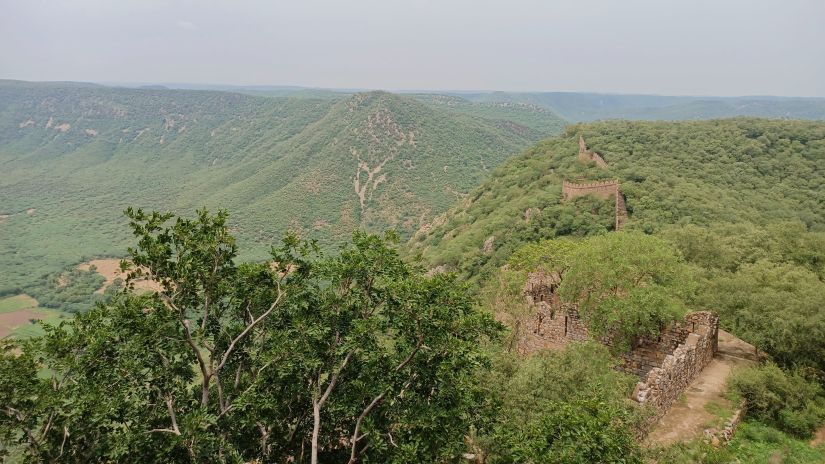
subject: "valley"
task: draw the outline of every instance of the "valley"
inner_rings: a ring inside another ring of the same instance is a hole
[[[23,288],[46,274],[53,274],[92,258],[123,255],[128,238],[122,211],[128,206],[185,211],[201,207],[230,209],[243,219],[234,225],[241,241],[253,245],[246,258],[257,258],[288,229],[319,242],[332,249],[358,227],[373,230],[396,229],[405,237],[446,208],[500,162],[526,145],[561,130],[563,122],[552,113],[523,107],[499,114],[494,110],[453,112],[406,97],[378,92],[351,95],[336,99],[258,97],[222,92],[172,90],[118,89],[82,84],[32,84],[8,81],[0,83],[0,205],[2,214],[0,294]]]
[[[292,456],[318,436],[309,426],[334,417],[341,423],[324,434],[326,456],[367,454],[360,427],[391,430],[370,440],[403,463],[422,450],[394,449],[394,436],[427,437],[431,462],[460,449],[465,460],[483,462],[545,461],[586,444],[592,459],[688,463],[705,459],[819,459],[825,455],[813,434],[825,419],[825,397],[813,373],[824,371],[822,306],[825,302],[825,122],[819,120],[818,100],[767,99],[761,106],[718,98],[709,107],[694,99],[628,96],[596,101],[592,95],[347,92],[118,88],[87,84],[1,81],[0,98],[0,338],[8,342],[7,366],[31,362],[25,369],[10,367],[9,383],[33,385],[42,365],[57,373],[67,361],[78,366],[63,373],[79,385],[97,385],[99,374],[117,377],[118,394],[105,393],[114,404],[142,389],[148,377],[166,390],[147,392],[125,407],[139,421],[158,423],[147,448],[190,453],[164,436],[183,434],[177,414],[197,423],[202,406],[217,412],[203,436],[220,436],[197,451],[211,457],[229,443],[246,456]],[[93,446],[46,428],[41,438],[117,457],[122,451],[108,410],[82,409],[95,420],[79,422],[65,415],[63,423],[102,438]],[[333,400],[337,411],[294,415],[291,400],[320,409],[320,395],[296,388],[295,378],[332,392],[340,374],[346,390]],[[248,424],[253,411],[267,411],[285,439],[276,447],[268,441],[274,429]],[[147,272],[125,291],[121,257]],[[793,120],[744,117],[697,120],[728,113],[796,116]],[[49,394],[99,397],[97,390],[69,391],[59,385]],[[67,355],[62,344],[110,361],[104,369],[94,357]],[[34,346],[44,358],[36,363],[27,351]],[[435,407],[444,416],[416,414]],[[283,370],[264,372],[284,358]],[[364,422],[374,407],[377,424]],[[222,417],[243,418],[239,426]],[[357,357],[358,369],[344,370]]]

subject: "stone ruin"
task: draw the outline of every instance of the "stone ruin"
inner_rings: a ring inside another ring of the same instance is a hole
[[[579,160],[586,162],[594,162],[596,166],[603,169],[608,166],[604,159],[597,153],[588,149],[585,141],[583,135],[579,135]]]
[[[646,425],[651,427],[664,415],[679,396],[711,361],[718,348],[718,317],[711,312],[701,311],[688,314],[683,321],[676,322],[664,328],[655,339],[641,338],[635,341],[631,350],[620,355],[619,370],[638,376],[640,380],[634,390],[632,398],[641,405],[648,405],[651,412]],[[530,274],[524,290],[528,302],[535,310],[525,333],[519,338],[518,351],[525,355],[545,348],[560,348],[572,341],[585,341],[593,338],[579,315],[576,305],[561,302],[556,291],[561,282],[561,274],[535,272]],[[597,340],[609,347],[612,343],[610,337]]]
[[[625,198],[621,191],[619,180],[598,181],[579,183],[575,183],[564,180],[562,187],[562,198],[564,202],[578,197],[590,195],[605,199],[613,197],[615,202],[614,209],[615,221],[614,230],[620,230],[622,226],[626,223],[628,216]],[[599,168],[607,168],[607,164],[601,156],[594,152],[587,149],[583,136],[579,136],[579,160],[583,162],[594,162]]]

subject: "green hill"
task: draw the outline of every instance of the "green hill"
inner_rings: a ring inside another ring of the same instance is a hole
[[[411,250],[422,255],[428,265],[456,269],[475,279],[488,275],[504,263],[513,251],[523,244],[563,235],[584,235],[613,230],[613,201],[584,197],[562,203],[562,180],[619,179],[630,216],[626,228],[655,232],[669,224],[755,223],[764,224],[780,221],[800,221],[812,230],[825,231],[825,123],[750,119],[741,118],[698,122],[637,122],[615,121],[570,126],[564,134],[542,142],[498,167],[469,197],[417,233],[411,241]],[[604,170],[578,160],[578,134],[584,134],[589,147],[602,155],[609,166]]]
[[[516,117],[489,117],[446,109],[410,98],[379,91],[337,98],[275,98],[214,91],[115,88],[86,84],[1,81],[0,90],[0,293],[11,291],[41,275],[95,256],[122,255],[127,238],[121,212],[128,206],[186,211],[199,207],[231,209],[237,233],[259,255],[288,228],[330,247],[358,227],[376,230],[395,228],[408,236],[471,189],[506,157],[562,128],[556,115],[544,114],[544,125],[522,125]]]

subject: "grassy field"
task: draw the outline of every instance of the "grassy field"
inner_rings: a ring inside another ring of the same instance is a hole
[[[25,309],[36,308],[38,304],[35,299],[23,294],[24,295],[17,295],[0,299],[0,314],[12,312]]]
[[[38,320],[52,324],[56,324],[71,316],[63,311],[39,307],[37,301],[28,295],[22,294],[0,299],[0,338],[6,337],[23,338],[42,335],[44,333],[41,325],[32,321]]]

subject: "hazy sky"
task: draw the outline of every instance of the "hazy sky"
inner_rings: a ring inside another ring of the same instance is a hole
[[[247,84],[396,89],[476,89],[570,91],[711,95],[780,95],[825,96],[825,0],[503,0],[494,2],[481,0],[295,0],[291,1],[237,0],[0,0],[0,79]]]

